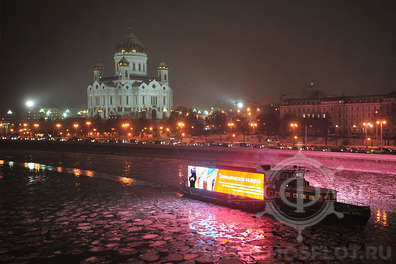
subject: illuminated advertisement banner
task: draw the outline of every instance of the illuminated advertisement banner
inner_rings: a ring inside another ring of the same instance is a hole
[[[262,200],[264,199],[264,174],[258,173],[213,168],[194,166],[188,166],[188,183],[189,187],[222,193],[226,194],[230,194],[238,196]]]

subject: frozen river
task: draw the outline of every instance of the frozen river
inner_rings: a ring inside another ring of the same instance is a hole
[[[165,155],[146,155],[137,153],[128,156],[105,154],[33,151],[25,152],[0,152],[0,226],[0,261],[19,263],[38,262],[42,263],[75,262],[92,263],[96,262],[119,263],[159,262],[182,263],[237,263],[310,262],[391,263],[394,258],[396,242],[396,207],[395,174],[342,170],[336,172],[331,182],[313,171],[307,173],[307,180],[322,187],[331,187],[338,190],[338,198],[343,201],[370,205],[372,214],[366,226],[317,225],[304,230],[302,244],[296,241],[296,231],[267,216],[256,218],[254,214],[185,198],[178,193],[179,183],[187,172],[187,165],[229,165],[230,159],[222,160],[221,156],[206,160],[202,157],[197,159],[182,151]],[[260,159],[233,159],[233,166],[254,166],[262,163],[262,155]]]

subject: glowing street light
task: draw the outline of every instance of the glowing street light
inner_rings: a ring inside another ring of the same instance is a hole
[[[245,106],[244,105],[242,102],[238,102],[237,104],[237,108],[241,109]]]
[[[298,127],[298,123],[290,123],[290,127],[293,128],[297,128]]]
[[[73,126],[76,130],[79,126],[79,124],[78,123],[74,123]]]
[[[29,108],[30,108],[34,107],[35,103],[33,100],[28,100],[25,102],[25,106]]]
[[[230,122],[226,125],[229,125],[227,126],[231,128],[234,127],[235,123],[234,125],[234,122]]]
[[[87,121],[84,123],[88,126],[92,125],[92,122],[91,121]]]
[[[129,128],[130,127],[130,123],[126,122],[124,123],[122,123],[121,126],[123,128]]]
[[[178,122],[177,125],[178,127],[182,128],[186,127],[185,126],[184,122]]]
[[[248,124],[251,126],[249,127],[256,128],[257,128],[258,124],[256,122],[252,122]]]
[[[58,123],[56,125],[57,130],[58,128],[59,130],[62,126],[62,124]]]
[[[37,123],[35,123],[34,122],[33,127],[37,129],[38,128],[41,126]]]

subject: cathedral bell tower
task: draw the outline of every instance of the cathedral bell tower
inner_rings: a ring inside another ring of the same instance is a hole
[[[130,65],[128,61],[125,57],[122,57],[120,61],[118,63],[119,68],[119,72],[121,79],[129,79],[129,65]]]
[[[94,81],[101,81],[101,80],[103,77],[104,66],[100,64],[96,64],[93,68],[94,77]]]
[[[168,84],[168,67],[165,62],[161,62],[157,68],[157,74],[156,78],[160,83],[164,84]]]

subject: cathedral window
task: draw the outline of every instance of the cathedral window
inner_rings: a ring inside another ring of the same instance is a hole
[[[167,104],[166,103],[166,97],[164,95],[163,100],[163,105]]]
[[[118,104],[122,105],[122,96],[120,94],[119,98],[119,102],[121,102]]]
[[[142,102],[144,106],[145,103],[145,96],[142,96]]]
[[[165,73],[164,75],[164,79],[166,82],[167,78],[167,75]]]
[[[139,63],[138,67],[138,71],[141,71],[141,64]]]
[[[110,105],[112,105],[112,96],[110,96]]]
[[[133,71],[135,71],[136,70],[135,63],[133,63]]]
[[[129,105],[129,96],[126,96],[126,105]]]
[[[129,72],[125,71],[125,78],[128,78],[128,73]]]
[[[157,105],[157,96],[151,96],[151,104],[153,105]]]

